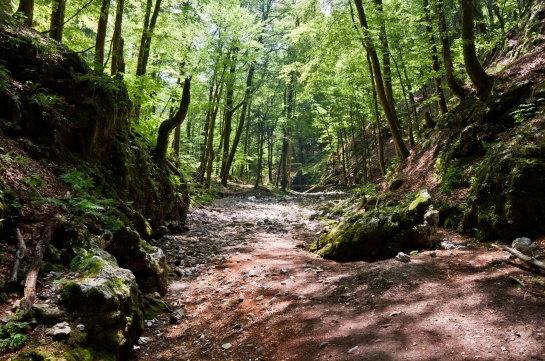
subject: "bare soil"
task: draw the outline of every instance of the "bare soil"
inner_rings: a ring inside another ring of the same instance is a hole
[[[192,210],[190,232],[162,240],[174,269],[183,276],[172,281],[166,299],[171,309],[185,314],[177,323],[170,323],[168,311],[149,321],[141,342],[132,353],[135,360],[332,360],[545,360],[545,328],[542,317],[545,300],[545,277],[533,272],[501,251],[471,241],[451,232],[439,230],[437,250],[418,250],[407,264],[392,259],[373,262],[340,263],[319,258],[306,251],[329,220],[309,220],[320,204],[333,204],[329,198],[343,195],[258,195],[228,197],[215,201],[212,206]]]

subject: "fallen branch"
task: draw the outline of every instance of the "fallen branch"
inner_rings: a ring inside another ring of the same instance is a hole
[[[16,238],[18,243],[18,247],[16,251],[15,258],[13,264],[11,276],[10,281],[13,282],[17,282],[18,275],[18,271],[20,264],[21,260],[25,259],[29,259],[29,256],[23,237],[18,227],[16,230]]]
[[[58,219],[57,219],[47,225],[42,233],[34,251],[34,256],[28,272],[26,276],[24,292],[24,297],[25,301],[24,306],[24,313],[28,315],[31,311],[36,297],[36,285],[38,273],[42,265],[45,252],[52,237],[56,231],[59,225]]]
[[[509,252],[511,254],[524,262],[532,266],[532,268],[537,269],[545,270],[545,262],[540,261],[533,258],[525,255],[517,250],[506,246],[501,247],[497,245],[493,244],[491,244],[493,247],[501,250]]]

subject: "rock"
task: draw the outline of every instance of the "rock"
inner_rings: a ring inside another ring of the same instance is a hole
[[[524,254],[531,253],[531,249],[532,243],[531,239],[524,237],[519,237],[521,238],[516,238],[512,243],[511,247],[515,249]]]
[[[393,206],[375,207],[365,212],[359,212],[339,224],[330,231],[322,236],[311,246],[310,251],[323,257],[341,261],[358,260],[372,260],[393,257],[403,249],[412,248],[424,248],[431,247],[438,228],[439,213],[432,208],[430,194],[424,189],[410,204],[400,204]]]
[[[430,255],[432,257],[437,257],[437,253],[435,252],[431,252]]]
[[[326,341],[321,343],[320,342],[319,348],[322,349],[328,346],[329,344],[330,343]]]
[[[105,249],[115,257],[120,267],[126,268],[132,271],[136,278],[138,286],[142,292],[147,293],[157,292],[162,295],[166,294],[167,286],[168,266],[166,261],[166,257],[162,249],[153,246],[141,239],[139,233],[129,228],[125,228],[118,231],[114,236],[114,241]]]
[[[395,259],[398,261],[403,262],[410,262],[410,256],[402,252],[400,252],[396,255]]]
[[[53,327],[51,332],[53,339],[58,340],[70,337],[71,329],[67,322],[63,322],[55,325]]]
[[[38,322],[46,324],[50,324],[52,325],[57,323],[65,316],[65,312],[54,306],[46,304],[33,304],[33,312]]]
[[[85,325],[81,324],[79,324],[75,327],[80,331],[84,331],[85,329]]]
[[[348,354],[351,354],[357,351],[358,347],[359,346],[356,346],[352,347],[352,348],[348,350]]]
[[[232,346],[232,344],[230,343],[226,343],[221,346],[223,348],[221,349],[227,350],[231,348]]]
[[[248,275],[251,277],[255,277],[256,276],[256,272],[254,270],[250,270]]]
[[[93,256],[94,272],[83,278],[71,281],[64,285],[61,295],[61,303],[72,313],[80,318],[87,331],[87,342],[102,350],[114,353],[122,357],[126,356],[143,330],[143,314],[141,310],[141,294],[136,283],[134,275],[128,270],[106,262],[98,256]]]
[[[182,321],[186,316],[186,314],[185,309],[181,308],[179,308],[170,313],[169,318],[169,322],[172,324],[180,324]]]

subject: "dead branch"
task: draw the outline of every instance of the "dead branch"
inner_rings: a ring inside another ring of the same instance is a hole
[[[25,301],[24,308],[24,313],[28,315],[31,311],[36,297],[36,285],[38,273],[42,265],[45,252],[52,237],[56,231],[59,225],[58,218],[47,225],[41,235],[34,251],[34,256],[28,272],[26,276],[24,292],[24,297]]]
[[[13,282],[17,282],[18,272],[21,260],[25,259],[29,259],[29,256],[23,237],[18,227],[16,230],[16,238],[18,243],[18,247],[15,254],[10,281]]]
[[[533,258],[525,255],[517,250],[509,247],[504,246],[502,247],[494,244],[490,244],[494,247],[501,250],[509,252],[511,254],[526,263],[533,267],[531,268],[545,270],[545,262],[540,261]]]

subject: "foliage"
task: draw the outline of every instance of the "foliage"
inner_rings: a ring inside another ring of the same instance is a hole
[[[67,194],[59,199],[55,198],[41,197],[37,198],[34,202],[39,203],[47,202],[55,205],[72,214],[76,222],[81,223],[87,223],[93,221],[101,222],[106,228],[113,231],[118,230],[123,226],[123,222],[115,214],[114,207],[119,203],[113,199],[105,199],[97,197],[94,181],[90,176],[80,171],[76,170],[69,173],[62,174],[60,178],[72,187],[75,193],[67,192]]]
[[[26,339],[25,333],[28,331],[29,326],[28,322],[24,322],[20,321],[15,317],[12,316],[7,318],[7,323],[0,327],[0,349],[16,350],[22,347]]]

